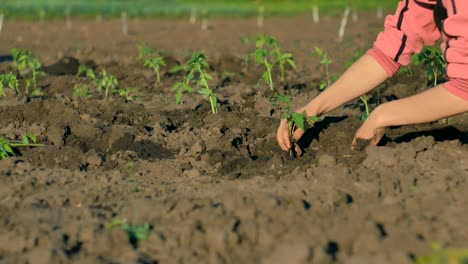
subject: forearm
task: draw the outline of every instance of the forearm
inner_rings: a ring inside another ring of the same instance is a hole
[[[365,94],[372,90],[387,79],[388,79],[388,75],[381,65],[372,57],[366,53],[348,69],[336,82],[315,98],[306,106],[300,111],[305,110],[309,116],[315,116],[325,114],[356,98]]]
[[[420,94],[387,103],[380,106],[369,116],[368,120],[370,123],[374,123],[376,128],[423,123],[434,121],[447,117],[463,113],[468,111],[468,101],[451,93],[441,85],[439,85]]]

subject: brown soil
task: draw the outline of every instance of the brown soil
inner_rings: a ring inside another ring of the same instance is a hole
[[[305,151],[302,158],[293,158],[281,152],[274,139],[279,115],[266,97],[267,86],[255,86],[261,71],[252,65],[248,73],[241,62],[253,43],[241,44],[241,37],[267,33],[277,36],[298,61],[298,72],[288,72],[287,81],[279,86],[281,91],[291,95],[295,107],[305,104],[318,93],[317,87],[323,75],[316,59],[309,57],[315,46],[324,48],[334,60],[332,72],[338,74],[357,48],[368,49],[383,23],[373,18],[352,23],[343,44],[335,41],[339,19],[325,18],[319,27],[309,17],[268,19],[263,30],[256,29],[254,19],[222,20],[212,21],[210,30],[204,32],[185,21],[131,21],[129,36],[121,36],[119,22],[75,22],[71,31],[66,30],[62,22],[32,23],[7,21],[0,36],[4,55],[13,47],[29,49],[41,58],[50,74],[38,79],[46,95],[37,97],[10,94],[0,101],[0,134],[12,139],[26,132],[33,132],[46,147],[19,149],[19,157],[0,161],[0,263],[395,263],[410,263],[415,256],[430,253],[433,241],[452,247],[466,247],[468,239],[467,219],[468,121],[467,114],[451,118],[448,125],[441,122],[390,129],[380,147],[368,147],[361,151],[351,151],[350,144],[354,133],[361,123],[358,102],[351,103],[334,112],[307,132],[301,143]],[[199,49],[207,50],[220,103],[219,114],[213,115],[207,102],[200,95],[186,96],[184,104],[176,107],[171,86],[182,77],[168,72],[169,67],[185,61],[191,52]],[[95,93],[91,100],[73,97],[74,83],[91,83],[83,77],[75,77],[76,65],[69,63],[70,67],[49,67],[66,55],[116,75],[123,87],[137,86],[139,99],[130,102],[116,96],[106,99]],[[408,77],[402,74],[381,86],[371,97],[372,106],[396,98],[401,98],[425,89],[424,77]],[[168,64],[161,83],[156,83],[154,74],[139,64],[135,44],[142,40],[168,57]],[[137,225],[150,224],[148,240],[139,240],[118,228],[110,230],[106,227],[115,218]],[[13,70],[7,56],[2,56],[1,71],[6,72]]]

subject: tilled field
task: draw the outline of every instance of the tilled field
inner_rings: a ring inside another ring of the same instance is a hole
[[[431,244],[435,242],[447,247],[466,247],[468,239],[467,219],[468,133],[468,118],[466,114],[441,122],[390,129],[380,146],[352,152],[350,145],[354,133],[361,123],[358,101],[351,103],[327,116],[308,131],[301,143],[306,153],[301,158],[293,158],[279,150],[275,138],[280,115],[270,103],[266,86],[256,84],[262,72],[253,65],[247,68],[243,65],[244,57],[255,43],[243,37],[266,33],[276,36],[297,59],[298,71],[288,71],[285,83],[276,82],[280,91],[291,96],[294,106],[301,106],[319,93],[317,88],[324,75],[316,58],[310,56],[315,46],[325,49],[333,59],[332,72],[339,74],[356,49],[368,49],[384,23],[372,18],[352,23],[343,43],[335,41],[339,19],[324,18],[321,25],[315,25],[309,17],[267,19],[264,30],[256,29],[254,19],[224,19],[212,21],[207,32],[185,21],[158,20],[130,22],[130,36],[121,36],[119,22],[74,22],[72,30],[65,30],[62,22],[7,22],[0,36],[4,56],[14,47],[31,50],[48,66],[67,56],[116,75],[121,85],[138,87],[138,99],[130,102],[116,95],[106,99],[96,93],[89,99],[73,97],[74,84],[90,82],[85,78],[75,76],[76,66],[45,67],[50,73],[38,79],[45,96],[18,96],[11,92],[0,103],[0,134],[12,139],[27,132],[34,133],[45,147],[19,149],[19,157],[0,161],[0,263],[369,263],[410,263],[417,256],[431,253]],[[169,72],[170,68],[187,60],[192,52],[205,49],[211,67],[212,83],[220,101],[219,114],[211,115],[209,103],[198,95],[186,97],[184,104],[177,106],[171,88],[183,76]],[[405,97],[426,89],[426,79],[418,72],[412,77],[400,74],[370,95],[371,106],[393,99]],[[163,53],[167,61],[161,83],[157,83],[155,75],[138,61],[136,44],[141,41]],[[131,232],[108,227],[116,218],[134,226],[149,225],[148,238],[140,240]],[[4,73],[14,70],[6,55],[0,68]]]

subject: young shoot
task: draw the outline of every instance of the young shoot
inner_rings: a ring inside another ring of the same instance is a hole
[[[364,111],[361,115],[360,119],[363,121],[364,121],[369,117],[370,113],[370,109],[369,107],[367,95],[362,95],[361,97],[360,95],[360,100],[363,102],[365,110]]]
[[[138,241],[141,240],[147,240],[151,232],[151,228],[149,224],[146,223],[142,225],[133,224],[128,222],[124,220],[119,220],[117,219],[112,221],[107,225],[107,229],[111,230],[117,227],[118,227],[123,231],[127,233],[130,240]]]
[[[211,105],[211,109],[213,114],[218,113],[217,104],[217,99],[216,95],[210,88],[208,84],[208,80],[212,80],[212,77],[206,72],[206,68],[209,68],[206,55],[202,52],[196,52],[186,64],[189,66],[189,70],[184,78],[179,82],[174,85],[173,90],[176,91],[176,103],[179,104],[182,102],[182,97],[185,92],[192,93],[194,89],[193,89],[192,85],[195,84],[198,91],[202,95],[207,98]]]
[[[294,133],[298,128],[306,132],[306,125],[313,126],[317,122],[322,120],[316,116],[307,116],[306,112],[299,113],[291,110],[291,100],[289,96],[277,95],[277,105],[283,110],[283,114],[282,118],[287,120],[288,125],[289,129],[289,134],[291,142],[295,143],[292,137]],[[302,154],[300,153],[294,153],[291,148],[290,153],[291,157],[295,154]]]
[[[37,57],[33,56],[32,52],[24,50],[16,49],[12,49],[11,52],[13,59],[14,68],[21,74],[29,73],[31,77],[25,80],[26,84],[26,94],[29,94],[29,88],[37,89],[37,77],[45,75],[46,74],[39,69],[43,66]]]
[[[31,133],[26,133],[28,134],[23,135],[21,140],[10,140],[3,138],[5,137],[0,137],[0,160],[7,159],[5,158],[12,157],[16,157],[17,155],[16,156],[17,151],[15,149],[19,147],[39,147],[44,146],[43,144],[39,144],[37,143],[37,139],[35,135]]]
[[[84,65],[80,65],[77,72],[77,76],[84,76],[90,78],[94,81],[96,81],[97,77],[92,68],[88,68],[88,67]]]
[[[328,53],[325,52],[321,49],[317,47],[316,46],[315,51],[312,55],[319,58],[320,59],[320,63],[324,69],[325,71],[326,76],[326,80],[322,80],[320,84],[319,89],[322,91],[331,86],[331,80],[329,71],[329,67],[332,63],[332,60],[329,58]]]
[[[434,87],[438,85],[440,81],[444,76],[447,63],[444,58],[442,51],[439,47],[425,47],[418,56],[418,60],[422,65],[425,71],[428,78],[432,83]]]
[[[140,97],[132,94],[137,90],[137,87],[130,87],[128,88],[123,88],[117,89],[113,92],[116,94],[124,98],[126,99],[124,100],[131,101],[135,100]]]
[[[19,83],[16,76],[10,73],[11,74],[4,74],[0,75],[0,97],[5,97],[6,95],[4,92],[4,87],[8,87],[13,90],[17,93],[19,93]]]
[[[148,47],[145,44],[141,43],[137,45],[137,46],[139,50],[139,58],[143,63],[144,67],[146,67],[153,70],[155,73],[157,77],[157,81],[159,84],[160,80],[160,68],[167,65],[166,64],[164,58],[160,56],[158,56],[154,50]]]
[[[160,80],[160,69],[162,66],[166,66],[166,64],[163,58],[161,57],[155,57],[153,58],[149,58],[144,61],[144,66],[154,71],[157,77],[157,81],[159,84]]]
[[[86,98],[91,98],[92,96],[92,95],[89,90],[89,86],[88,85],[78,84],[74,86],[74,89],[73,96],[77,97]]]
[[[101,93],[104,89],[105,93],[104,97],[107,98],[107,97],[110,91],[112,93],[118,86],[118,81],[116,77],[112,75],[109,75],[105,69],[103,69],[100,74],[101,78],[99,79],[98,80],[98,92]]]
[[[279,41],[273,37],[268,35],[263,35],[256,38],[256,50],[252,53],[247,55],[245,61],[247,66],[252,56],[256,63],[265,67],[265,71],[262,75],[261,80],[262,78],[272,91],[275,91],[273,80],[272,72],[276,65],[277,65],[280,71],[280,79],[283,83],[285,79],[285,66],[288,65],[295,70],[296,68],[296,64],[294,59],[291,53],[282,52]]]

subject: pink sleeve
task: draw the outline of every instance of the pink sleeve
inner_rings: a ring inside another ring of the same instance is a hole
[[[379,34],[374,44],[374,49],[378,49],[390,59],[401,65],[407,65],[411,62],[411,57],[414,53],[418,53],[426,45],[434,45],[437,40],[440,36],[440,33],[436,26],[433,16],[433,10],[436,0],[402,0],[399,3],[395,14],[387,17],[385,21],[384,31]]]
[[[443,2],[448,12],[448,18],[443,22],[444,34],[444,42],[442,45],[442,49],[444,52],[447,63],[447,75],[449,79],[448,83],[444,84],[445,88],[454,94],[464,99],[468,100],[468,0],[451,0]]]

